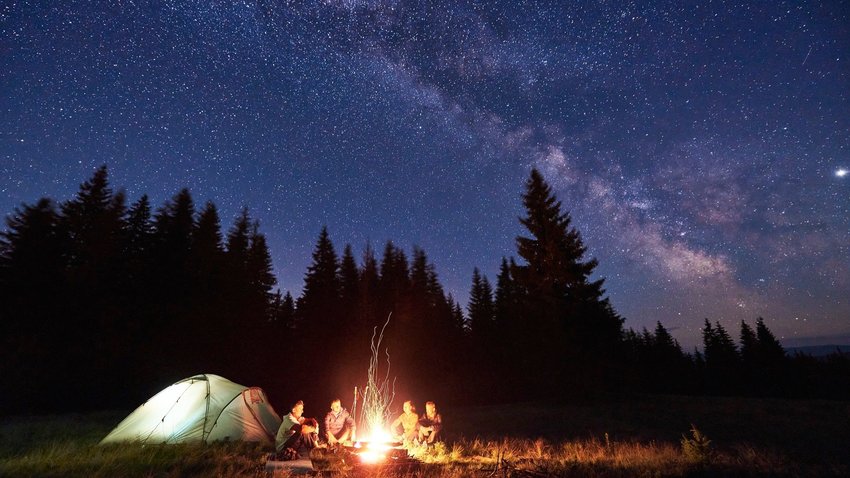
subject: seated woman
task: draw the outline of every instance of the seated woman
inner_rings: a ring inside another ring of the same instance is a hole
[[[316,419],[312,418],[306,418],[301,425],[294,425],[295,431],[283,444],[278,453],[277,460],[284,461],[294,460],[300,458],[302,452],[308,452],[318,446],[318,423]]]

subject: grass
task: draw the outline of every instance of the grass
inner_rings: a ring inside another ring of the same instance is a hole
[[[850,428],[845,417],[850,416],[850,402],[648,396],[597,404],[560,406],[540,404],[481,407],[443,411],[452,431],[445,443],[428,449],[413,450],[425,464],[415,471],[384,471],[382,476],[424,476],[445,478],[466,476],[687,477],[722,476],[850,476],[850,458],[846,452],[850,439]],[[247,443],[228,443],[156,446],[121,445],[101,446],[97,444],[126,414],[116,412],[45,417],[19,417],[0,420],[0,476],[171,477],[198,476],[241,477],[262,477],[266,446]]]

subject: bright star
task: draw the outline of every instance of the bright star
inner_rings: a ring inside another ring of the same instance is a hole
[[[843,177],[847,175],[849,171],[846,169],[841,168],[843,169],[838,169],[835,174],[838,177]]]

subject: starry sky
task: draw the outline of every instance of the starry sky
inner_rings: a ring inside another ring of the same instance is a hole
[[[0,3],[0,214],[44,196],[68,200],[100,164],[108,164],[113,186],[125,188],[131,202],[147,192],[157,206],[187,186],[198,204],[216,202],[226,228],[246,205],[268,238],[280,287],[298,296],[316,238],[325,224],[339,250],[349,242],[359,257],[368,242],[379,251],[389,238],[409,252],[414,244],[425,248],[447,290],[465,304],[474,266],[494,281],[502,257],[515,255],[523,186],[532,166],[541,170],[580,230],[616,309],[635,330],[662,321],[686,349],[698,344],[703,319],[719,320],[736,337],[742,318],[753,324],[759,315],[787,346],[850,342],[850,50],[850,6],[847,2],[423,1],[214,1],[7,1]]]

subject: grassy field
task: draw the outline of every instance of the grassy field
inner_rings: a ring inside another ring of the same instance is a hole
[[[488,476],[666,477],[673,476],[850,476],[850,402],[648,396],[584,405],[554,405],[532,404],[442,410],[451,430],[445,445],[419,453],[425,464],[414,473],[385,472],[383,476],[406,475],[437,477]],[[98,441],[125,416],[124,412],[44,417],[14,417],[0,420],[0,476],[171,477],[198,476],[242,477],[264,476],[263,466],[267,449],[257,444],[225,443],[210,445],[145,446],[131,445],[97,446]],[[696,440],[691,425],[708,438]]]

